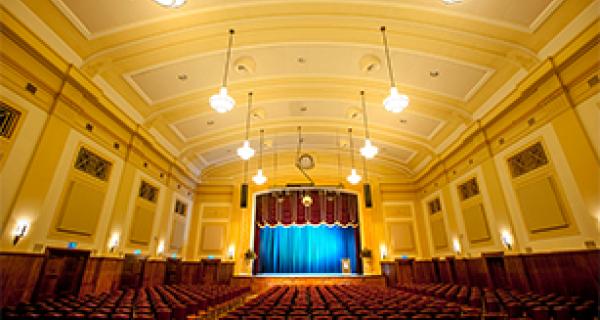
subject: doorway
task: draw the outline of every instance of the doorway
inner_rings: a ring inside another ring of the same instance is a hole
[[[78,296],[84,272],[86,267],[90,252],[86,250],[81,250],[54,248],[47,248],[45,254],[43,266],[36,286],[35,295],[35,299],[39,301],[45,299],[60,296],[73,295]]]

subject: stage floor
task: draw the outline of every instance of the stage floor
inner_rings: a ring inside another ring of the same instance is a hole
[[[236,286],[248,286],[252,288],[252,292],[257,293],[261,292],[269,287],[279,285],[315,286],[316,285],[359,285],[363,284],[375,286],[385,286],[385,278],[380,275],[343,274],[317,274],[311,273],[309,274],[263,274],[251,276],[249,275],[241,275],[233,276],[231,283]]]
[[[342,277],[360,277],[364,275],[353,273],[348,274],[338,273],[262,273],[254,276],[256,277],[277,278],[307,278],[315,277],[313,278],[321,278]]]

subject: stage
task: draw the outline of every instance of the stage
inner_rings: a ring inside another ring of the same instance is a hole
[[[385,278],[380,275],[341,274],[262,274],[254,276],[244,275],[233,276],[230,284],[237,286],[251,286],[252,292],[257,293],[262,291],[272,286],[279,285],[360,285],[385,286]]]
[[[352,274],[333,273],[335,274],[329,273],[318,274],[312,273],[295,273],[297,274],[289,273],[265,273],[259,274],[254,276],[254,277],[277,278],[288,278],[292,277],[303,278],[309,277],[316,278],[339,277],[358,277],[363,275],[351,273]]]

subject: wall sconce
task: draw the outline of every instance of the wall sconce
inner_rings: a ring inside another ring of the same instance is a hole
[[[512,248],[514,244],[514,239],[510,231],[506,230],[502,230],[501,233],[501,240],[503,244],[508,250],[512,250]]]
[[[456,255],[460,255],[461,253],[461,244],[459,239],[458,238],[454,238],[453,241],[453,248],[454,252]]]
[[[20,240],[22,238],[26,235],[29,228],[29,222],[24,220],[19,220],[13,232],[14,239],[13,237],[13,245],[16,245]]]
[[[113,252],[117,249],[119,245],[120,235],[119,233],[113,233],[109,241],[108,248],[109,246],[109,250],[111,253]]]
[[[228,248],[228,259],[229,259],[233,260],[235,255],[235,247],[232,243]]]
[[[157,246],[157,256],[160,256],[164,254],[165,248],[165,244],[164,240],[160,240]]]
[[[383,260],[387,258],[388,253],[387,248],[385,244],[381,244],[380,246],[380,250],[381,260]]]

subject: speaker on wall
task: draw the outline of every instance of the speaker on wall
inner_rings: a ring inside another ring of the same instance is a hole
[[[248,185],[247,183],[243,183],[242,185],[241,183],[240,200],[240,208],[247,208],[248,200]]]
[[[363,187],[364,194],[365,200],[365,207],[368,208],[372,208],[372,198],[370,184],[364,184]]]

